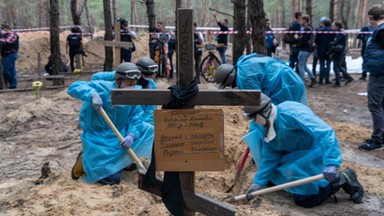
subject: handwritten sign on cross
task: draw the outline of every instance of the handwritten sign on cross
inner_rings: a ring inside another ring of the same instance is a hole
[[[177,83],[184,90],[191,82],[194,76],[193,61],[194,54],[193,33],[193,9],[178,9],[177,24],[177,52],[178,70],[179,74]],[[183,193],[184,200],[186,205],[184,209],[185,215],[194,215],[196,211],[208,215],[226,216],[227,215],[235,215],[235,210],[215,200],[202,196],[195,192],[194,184],[195,180],[195,174],[192,170],[191,172],[181,172],[180,175],[181,186]],[[189,98],[186,108],[190,109],[197,105],[219,105],[230,106],[236,105],[240,106],[251,105],[259,105],[261,93],[259,90],[200,90],[199,93]],[[167,105],[172,98],[172,94],[169,90],[161,89],[116,89],[112,91],[112,104],[134,104],[149,105],[153,104],[162,105]],[[150,192],[159,195],[162,191],[157,188],[146,189]],[[156,129],[156,121],[155,126]]]

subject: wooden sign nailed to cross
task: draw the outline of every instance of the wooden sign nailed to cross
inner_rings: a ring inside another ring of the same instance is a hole
[[[178,9],[177,26],[177,52],[178,70],[179,74],[178,79],[178,84],[183,90],[190,84],[194,77],[194,51],[193,28],[193,9]],[[195,175],[194,170],[180,173],[181,186],[185,203],[184,211],[185,215],[194,215],[196,211],[206,215],[219,215],[217,216],[235,215],[236,210],[219,202],[199,194],[195,192],[194,184],[195,180]],[[246,91],[240,90],[200,90],[198,94],[189,99],[187,108],[192,108],[196,105],[223,105],[228,106],[235,105],[239,106],[252,105],[260,105],[260,90],[250,90]],[[134,104],[149,105],[153,104],[162,105],[167,105],[172,98],[172,94],[169,90],[161,89],[134,89],[130,90],[118,89],[112,90],[112,104],[123,104],[130,105]],[[152,193],[159,195],[159,190],[153,189],[146,189]],[[159,122],[155,122],[155,132],[157,126]],[[173,132],[177,134],[177,129]],[[173,130],[171,127],[168,132]],[[155,141],[155,149],[157,144]],[[219,127],[224,125],[218,125]]]

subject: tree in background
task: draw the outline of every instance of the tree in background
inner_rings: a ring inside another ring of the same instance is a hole
[[[60,42],[59,35],[60,17],[58,0],[50,0],[50,45],[52,61],[52,74],[57,76],[62,69],[62,63],[60,51]],[[53,81],[53,85],[55,86],[64,84],[64,80],[62,79],[54,79]]]
[[[85,3],[84,2],[82,6],[80,6],[78,1],[76,0],[71,0],[70,2],[71,14],[74,26],[75,25],[81,25],[81,15],[84,8]]]
[[[264,9],[263,0],[252,0],[248,2],[248,10],[251,16],[252,33],[253,51],[255,53],[267,55],[267,53],[265,43],[265,34],[264,30],[265,18],[265,14]]]
[[[112,29],[112,20],[111,5],[111,1],[109,0],[103,0],[104,17],[105,33],[104,40],[107,41],[111,41],[113,40]],[[104,71],[112,71],[113,69],[113,49],[114,48],[105,46],[105,54]]]
[[[246,25],[245,27],[246,22],[245,18],[246,14],[246,0],[235,0],[233,1],[234,5],[234,20],[233,25],[234,31],[238,31],[238,34],[233,35],[233,56],[232,61],[234,65],[235,65],[239,57],[243,55],[245,47],[249,40],[245,40],[243,39],[247,38],[246,31]]]
[[[312,24],[312,19],[313,15],[312,10],[312,0],[306,0],[305,3],[306,3],[305,6],[305,13],[309,16],[310,20],[310,24]]]
[[[149,32],[154,32],[155,30],[156,21],[155,6],[154,0],[145,0],[145,3],[147,11],[148,24],[149,28]]]

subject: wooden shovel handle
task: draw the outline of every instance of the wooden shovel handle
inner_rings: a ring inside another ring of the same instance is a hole
[[[290,182],[272,187],[256,191],[251,193],[254,196],[265,194],[293,187],[305,184],[319,180],[323,179],[324,178],[323,174],[319,174],[319,175],[314,176],[298,180]],[[244,199],[246,198],[246,194],[242,194],[234,197],[229,198],[227,201],[231,203],[232,202]]]
[[[117,129],[106,113],[102,107],[100,107],[99,111],[100,113],[103,117],[107,123],[111,128],[114,132],[120,141],[121,141],[124,139],[123,137]],[[139,168],[140,169],[141,169],[146,173],[147,170],[146,169],[134,152],[133,152],[131,148],[127,149],[127,150],[129,154],[133,160]]]

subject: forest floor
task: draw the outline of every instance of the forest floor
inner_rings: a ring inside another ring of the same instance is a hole
[[[81,148],[80,136],[81,132],[78,126],[78,118],[81,102],[68,96],[65,88],[51,90],[43,90],[37,99],[30,91],[0,92],[0,152],[0,215],[154,215],[169,215],[160,198],[137,188],[137,172],[124,171],[122,182],[118,185],[106,186],[71,180],[70,171]],[[355,169],[359,179],[365,190],[365,195],[362,204],[353,204],[346,193],[339,191],[336,195],[338,199],[337,203],[331,198],[318,207],[307,209],[295,206],[292,195],[282,191],[263,195],[251,201],[242,201],[230,204],[225,202],[227,196],[242,194],[252,182],[256,169],[249,158],[238,182],[230,194],[224,192],[230,187],[236,171],[236,167],[247,146],[240,139],[248,132],[248,124],[241,119],[242,107],[214,107],[223,109],[225,118],[225,172],[196,172],[196,192],[225,203],[237,210],[237,215],[375,215],[384,215],[384,151],[366,152],[361,151],[356,148],[365,138],[369,138],[371,131],[371,117],[367,107],[367,97],[357,94],[366,92],[367,81],[359,81],[355,74],[355,81],[338,89],[328,85],[319,85],[307,89],[308,100],[312,110],[334,128],[338,137],[343,159],[342,168],[351,167]],[[41,170],[45,162],[49,162],[50,171],[45,179],[41,178]],[[103,46],[94,44],[96,56],[103,56]],[[212,84],[202,83],[199,88],[214,88]],[[159,87],[167,88],[167,82],[159,80]],[[32,68],[33,62],[29,62],[30,66],[23,66],[24,62],[20,61],[21,68]],[[99,60],[93,64],[102,65],[103,58],[94,58]],[[36,50],[31,49],[30,58],[35,57]],[[142,40],[139,46],[145,47],[147,40]],[[27,49],[21,55],[27,55]],[[208,108],[202,105],[198,108]],[[140,51],[134,55],[139,56]],[[35,44],[37,50],[39,45]]]

